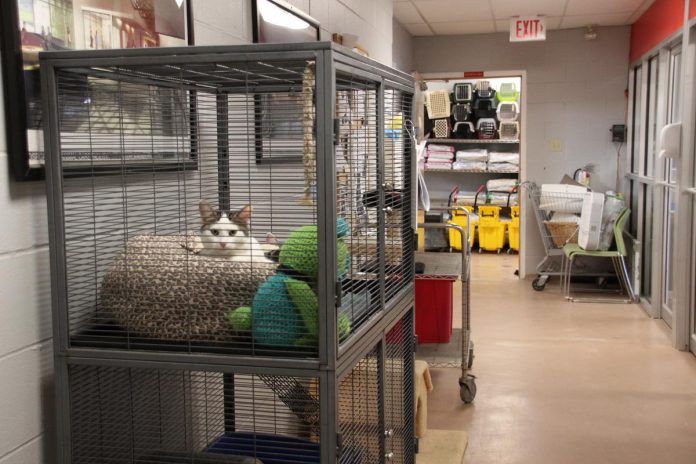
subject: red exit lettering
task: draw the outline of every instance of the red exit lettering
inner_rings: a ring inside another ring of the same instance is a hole
[[[541,30],[540,24],[540,20],[535,19],[533,20],[520,20],[516,21],[516,35],[518,39],[526,39],[536,37],[540,34]]]

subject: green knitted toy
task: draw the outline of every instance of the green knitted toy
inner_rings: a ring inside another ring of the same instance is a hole
[[[304,226],[292,232],[281,248],[279,256],[280,265],[276,274],[268,279],[257,291],[251,307],[241,307],[228,313],[228,319],[234,330],[241,331],[251,331],[256,342],[263,345],[282,346],[316,346],[318,335],[319,305],[316,286],[318,281],[319,263],[317,240],[318,231],[317,226]],[[349,234],[349,228],[344,219],[338,219],[337,224],[337,271],[339,279],[348,271],[349,257],[348,247],[343,238]],[[339,337],[345,337],[350,331],[350,322],[343,313],[338,316]]]

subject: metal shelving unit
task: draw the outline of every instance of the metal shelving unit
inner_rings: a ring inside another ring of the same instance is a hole
[[[325,463],[411,463],[415,462],[413,375],[414,234],[411,194],[414,177],[411,139],[389,121],[411,119],[414,83],[410,76],[330,43],[287,44],[57,52],[41,54],[50,233],[58,428],[58,463],[113,464],[242,462]],[[231,261],[200,238],[224,217],[229,237],[252,236],[262,243],[267,232],[281,243],[280,258],[259,256],[249,240],[229,242],[255,256]],[[214,215],[203,213],[202,198],[216,205]],[[140,153],[137,166],[128,161],[130,152]],[[69,157],[80,152],[80,164]]]

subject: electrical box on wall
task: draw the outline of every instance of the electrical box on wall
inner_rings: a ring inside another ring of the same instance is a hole
[[[611,128],[612,138],[612,142],[621,143],[625,143],[626,139],[626,125],[613,125]]]

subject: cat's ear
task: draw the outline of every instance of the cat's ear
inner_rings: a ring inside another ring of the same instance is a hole
[[[250,224],[251,220],[252,209],[251,205],[246,205],[235,214],[235,217],[240,221],[248,226]]]
[[[201,220],[204,225],[209,224],[218,220],[218,216],[216,212],[207,200],[201,200],[199,203],[199,208]]]
[[[265,243],[269,245],[274,245],[279,247],[280,243],[276,236],[273,233],[269,232],[266,234],[266,238]]]

